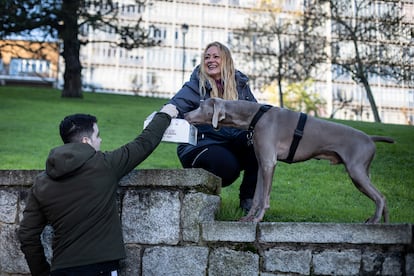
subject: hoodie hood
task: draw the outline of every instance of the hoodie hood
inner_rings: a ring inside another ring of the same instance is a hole
[[[72,173],[81,167],[90,159],[97,153],[94,148],[88,144],[78,143],[69,143],[53,149],[50,152],[46,162],[46,171],[47,175],[53,179],[64,177]]]
[[[240,71],[236,70],[235,72],[236,82],[237,86],[243,87],[248,84],[249,79],[245,74]]]

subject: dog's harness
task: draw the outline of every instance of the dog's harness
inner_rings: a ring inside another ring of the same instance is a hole
[[[287,163],[292,163],[295,154],[300,141],[303,135],[303,132],[305,124],[307,119],[307,115],[304,113],[300,113],[300,117],[299,118],[298,123],[294,132],[293,139],[290,147],[288,157],[284,160],[280,160]],[[269,110],[272,106],[270,105],[262,105],[258,111],[253,118],[250,124],[248,129],[249,131],[247,138],[248,138],[248,143],[249,145],[253,144],[253,140],[252,142],[254,132],[254,128],[256,124],[263,114]]]
[[[270,105],[262,105],[255,115],[254,116],[249,126],[248,130],[247,139],[248,139],[247,143],[248,145],[252,145],[253,144],[253,140],[254,128],[256,124],[263,114],[273,107]]]
[[[287,158],[285,160],[281,160],[287,163],[292,163],[293,161],[294,156],[300,141],[303,135],[303,132],[305,124],[307,119],[307,115],[303,113],[300,113],[300,115],[297,126],[294,132],[293,139],[289,150],[289,154]]]
[[[248,130],[250,131],[254,131],[254,128],[256,124],[263,114],[269,110],[269,109],[273,107],[270,105],[262,105],[258,111],[253,118],[249,126]]]

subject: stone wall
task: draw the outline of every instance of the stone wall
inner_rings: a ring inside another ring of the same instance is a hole
[[[121,180],[119,191],[119,203],[127,255],[127,259],[123,261],[121,275],[261,275],[414,275],[413,228],[411,224],[384,224],[380,225],[320,223],[248,223],[215,221],[214,216],[220,205],[220,180],[206,171],[198,169],[181,169],[177,170],[136,170]],[[16,233],[25,203],[25,199],[33,178],[40,171],[0,171],[0,276],[14,275],[30,275],[16,237]],[[46,228],[42,236],[47,257],[51,258],[52,252],[50,245],[54,230]]]

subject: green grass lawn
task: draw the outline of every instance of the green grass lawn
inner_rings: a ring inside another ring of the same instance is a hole
[[[161,99],[105,94],[84,93],[84,99],[68,99],[60,97],[60,92],[54,89],[19,87],[0,87],[0,169],[43,169],[46,158],[50,149],[61,144],[58,132],[58,125],[65,115],[76,113],[89,113],[97,116],[102,139],[102,150],[111,150],[129,141],[142,131],[143,122],[148,115],[159,109],[167,100]],[[362,222],[374,213],[375,204],[353,186],[342,165],[333,166],[327,161],[310,160],[306,162],[294,164],[278,163],[274,178],[271,196],[271,206],[265,216],[265,221],[326,222]],[[414,127],[410,126],[344,121],[339,121],[370,134],[391,136],[396,140],[396,144],[377,143],[377,154],[371,166],[371,177],[374,184],[387,198],[392,223],[414,223],[414,147],[411,143],[414,137]],[[152,155],[140,165],[137,169],[160,168],[182,168],[176,154],[176,144],[162,142]],[[225,220],[237,220],[242,214],[238,207],[238,191],[240,179],[234,184],[221,190],[222,205],[216,219]]]

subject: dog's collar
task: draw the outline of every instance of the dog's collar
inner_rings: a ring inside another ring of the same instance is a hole
[[[263,114],[269,110],[269,109],[273,107],[270,105],[262,105],[253,118],[249,126],[249,131],[253,131],[256,124]]]

